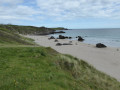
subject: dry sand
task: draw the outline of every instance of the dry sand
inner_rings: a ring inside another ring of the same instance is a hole
[[[120,48],[110,48],[111,47],[103,48],[97,48],[93,45],[91,45],[79,42],[74,40],[73,42],[72,40],[72,44],[74,45],[72,45],[56,46],[56,43],[58,42],[54,42],[54,39],[48,40],[49,36],[30,36],[28,35],[27,37],[34,39],[36,43],[42,46],[49,47],[51,47],[57,51],[64,54],[69,54],[74,56],[80,59],[83,59],[84,60],[95,67],[97,69],[115,78],[119,81],[120,81],[120,54]],[[69,40],[59,40],[60,43],[69,43]],[[76,44],[77,42],[77,46]],[[119,49],[118,51],[117,49],[118,49]]]

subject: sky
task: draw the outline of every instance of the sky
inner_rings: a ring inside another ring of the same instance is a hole
[[[83,28],[120,28],[120,0],[0,0],[0,24],[7,24],[26,25],[36,26],[57,27],[62,27],[74,29]]]

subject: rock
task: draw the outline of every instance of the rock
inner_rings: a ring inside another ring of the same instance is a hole
[[[66,39],[67,37],[60,35],[59,34],[59,39]]]
[[[65,36],[65,39],[68,39],[70,37]]]
[[[66,33],[64,31],[60,31],[58,32],[54,32],[54,34],[59,33]]]
[[[71,39],[72,37],[65,36],[59,35],[59,38],[57,39]]]
[[[63,43],[63,45],[73,45],[70,43]]]
[[[66,39],[61,35],[59,35],[59,39]]]
[[[62,44],[61,43],[57,43],[56,46],[61,46]]]
[[[54,42],[58,42],[58,40],[56,38]]]
[[[101,43],[96,44],[96,47],[99,48],[103,48],[107,47],[107,46]]]
[[[48,39],[54,39],[56,38],[52,36]]]
[[[84,39],[80,36],[78,36],[78,41],[84,41]]]
[[[69,37],[69,39],[72,39],[72,37]]]

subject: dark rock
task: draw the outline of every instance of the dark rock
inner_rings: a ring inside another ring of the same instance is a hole
[[[68,39],[70,37],[65,36],[65,39]]]
[[[52,36],[48,39],[54,39],[56,38]]]
[[[61,43],[57,43],[56,46],[61,46],[62,44]]]
[[[54,34],[54,32],[49,33],[52,34]]]
[[[69,39],[72,39],[72,37],[69,37]]]
[[[58,40],[56,38],[54,42],[58,42]]]
[[[78,41],[84,41],[84,39],[80,36],[78,36]]]
[[[63,45],[73,45],[70,43],[63,43]]]
[[[99,48],[103,48],[107,47],[107,46],[101,43],[96,44],[96,47]]]
[[[59,35],[59,39],[66,39],[66,37],[65,36]]]
[[[59,38],[57,39],[71,39],[72,37],[65,36],[59,35]]]
[[[57,33],[66,33],[64,31],[61,31],[57,32],[53,32],[54,34]]]

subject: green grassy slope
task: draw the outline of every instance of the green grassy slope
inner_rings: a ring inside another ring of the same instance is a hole
[[[78,59],[68,55],[64,55],[60,54],[48,47],[49,48],[39,47],[3,47],[1,48],[0,49],[0,90],[119,90],[120,88],[120,83],[118,82],[114,79],[109,76],[102,73],[98,71],[91,66],[89,65],[85,62],[81,60],[80,62]]]
[[[35,43],[31,42],[34,40],[26,38],[21,36],[17,34],[12,31],[2,28],[0,28],[0,45],[4,45],[7,44],[5,45],[10,44],[19,44],[23,45],[21,44],[28,45],[32,45]]]
[[[22,34],[33,34],[37,35],[35,34],[40,35],[41,34],[42,35],[49,34],[55,31],[55,30],[49,28],[43,27],[27,26],[13,25],[8,25],[0,24],[0,28],[4,28],[9,30],[13,32],[16,32]]]

